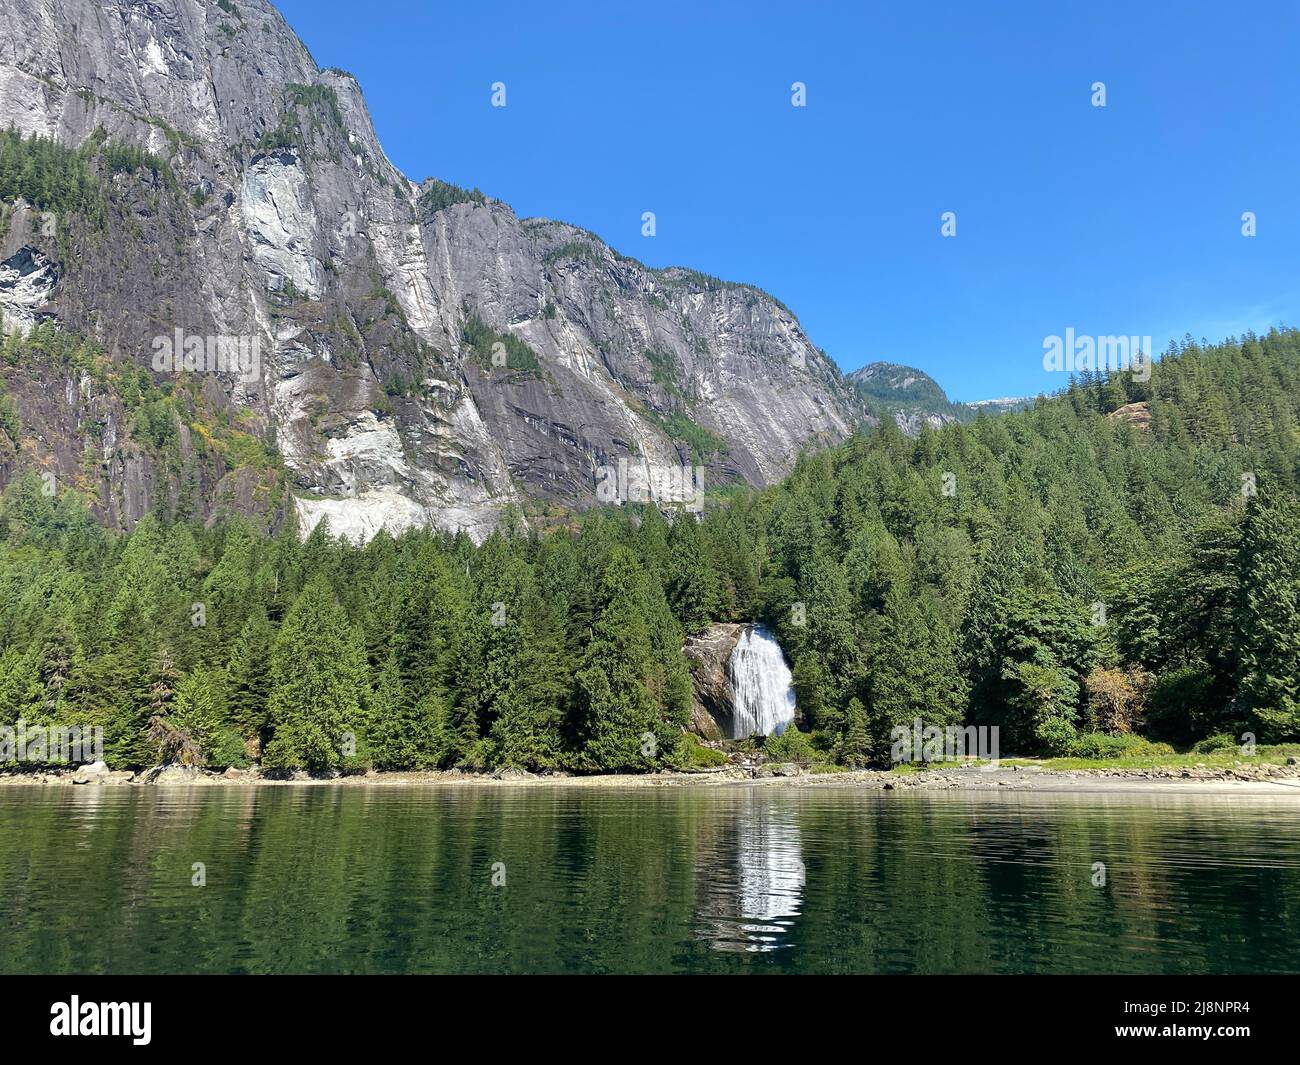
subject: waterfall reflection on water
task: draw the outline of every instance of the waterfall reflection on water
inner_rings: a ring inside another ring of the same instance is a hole
[[[702,895],[699,906],[700,934],[717,951],[769,952],[789,945],[787,938],[801,912],[806,877],[800,831],[793,806],[757,794],[735,803],[734,817],[708,852],[710,877],[702,879]]]

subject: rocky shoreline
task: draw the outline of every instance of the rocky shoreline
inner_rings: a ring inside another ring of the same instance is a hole
[[[592,788],[650,788],[734,786],[820,788],[835,787],[898,792],[973,791],[1130,791],[1134,790],[1295,793],[1300,801],[1300,765],[1238,762],[1228,767],[1206,765],[1157,767],[1142,769],[1107,767],[1055,771],[1033,764],[993,767],[962,765],[900,773],[887,771],[810,772],[792,763],[731,766],[705,771],[585,776],[534,773],[506,768],[489,774],[458,771],[371,772],[350,775],[314,776],[300,773],[285,777],[263,775],[258,769],[215,771],[181,767],[154,768],[146,771],[110,770],[102,763],[61,770],[0,769],[0,786],[132,787],[289,786],[546,786]]]

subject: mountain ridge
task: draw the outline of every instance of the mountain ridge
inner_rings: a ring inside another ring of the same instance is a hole
[[[57,212],[56,233],[46,233],[47,211],[15,199],[0,247],[0,312],[28,327],[42,318],[94,339],[114,358],[145,366],[154,340],[173,334],[258,337],[262,364],[255,380],[213,379],[198,389],[215,419],[235,420],[284,459],[288,494],[305,528],[324,516],[348,536],[427,523],[484,536],[509,508],[591,505],[601,470],[624,459],[645,468],[657,490],[683,465],[703,465],[709,487],[770,484],[789,471],[802,449],[843,440],[867,415],[833,362],[811,344],[793,312],[755,286],[723,281],[684,267],[647,268],[580,227],[548,219],[521,219],[501,201],[436,180],[412,182],[384,154],[356,78],[336,68],[320,68],[277,10],[262,0],[173,0],[144,7],[118,2],[12,0],[0,16],[10,47],[0,58],[0,126],[53,140],[80,155],[104,202],[98,231],[76,210]],[[38,455],[64,479],[74,478],[84,453],[98,449],[109,471],[100,509],[128,526],[159,498],[180,506],[186,480],[203,483],[196,511],[211,515],[226,470],[199,451],[181,452],[169,471],[129,442],[135,435],[114,424],[111,448],[67,410],[57,419],[73,436]],[[148,155],[148,164],[121,168],[113,161],[127,149]],[[70,395],[84,386],[71,378],[57,382]],[[13,387],[21,407],[33,383]]]
[[[951,400],[941,385],[927,373],[910,365],[878,360],[845,374],[845,380],[859,391],[870,411],[879,419],[892,418],[900,430],[915,437],[923,427],[938,430],[945,424],[970,422],[983,410],[999,413],[1021,409],[1033,403],[1033,399],[1026,397],[1009,397],[965,403]]]

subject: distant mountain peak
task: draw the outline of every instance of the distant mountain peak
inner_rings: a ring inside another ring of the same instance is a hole
[[[893,419],[901,430],[910,435],[917,435],[923,427],[937,429],[950,422],[970,422],[982,410],[993,413],[1004,413],[1030,405],[1032,400],[1021,398],[1007,398],[983,400],[972,403],[961,403],[950,400],[942,386],[924,371],[905,364],[879,360],[870,363],[846,375],[846,380],[856,388],[868,408],[876,417]]]

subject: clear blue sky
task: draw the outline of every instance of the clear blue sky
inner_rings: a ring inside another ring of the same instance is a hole
[[[811,339],[848,371],[876,358],[913,364],[933,374],[956,400],[1033,393],[1064,384],[1042,369],[1043,337],[1063,333],[1152,335],[1157,351],[1184,333],[1211,338],[1300,321],[1300,9],[1295,3],[946,3],[658,2],[650,5],[561,0],[539,3],[407,0],[281,0],[279,6],[322,66],[340,66],[358,76],[389,157],[415,180],[432,175],[506,200],[522,216],[556,217],[594,230],[619,250],[655,266],[681,264],[767,289],[796,311]],[[943,211],[957,212],[957,237],[939,236]],[[490,85],[506,82],[508,107],[490,107]],[[658,236],[641,237],[641,212],[657,213]],[[807,84],[807,108],[790,106],[793,81]],[[1243,211],[1257,213],[1258,237],[1241,236]],[[1094,81],[1106,83],[1106,108],[1089,104]]]

